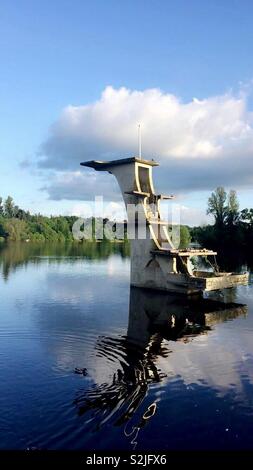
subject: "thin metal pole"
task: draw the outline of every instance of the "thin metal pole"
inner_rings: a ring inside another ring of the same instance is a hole
[[[139,152],[139,157],[141,160],[142,156],[140,155],[142,155],[141,140],[141,126],[142,125],[138,124],[138,136]]]

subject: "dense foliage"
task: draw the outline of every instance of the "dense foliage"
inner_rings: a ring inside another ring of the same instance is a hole
[[[9,196],[4,202],[0,197],[0,240],[19,241],[44,242],[48,241],[53,242],[73,241],[72,227],[77,218],[74,216],[55,216],[47,217],[40,214],[31,215],[29,211],[25,211],[16,206],[12,198]],[[96,234],[99,234],[98,238],[103,238],[103,229],[105,233],[109,230],[108,223],[108,219],[97,218],[95,223],[95,218],[90,219],[86,219],[82,227],[82,231],[89,237],[90,227],[92,227],[93,235],[91,233],[91,238],[94,238],[95,234],[94,230],[96,224]],[[113,225],[114,223],[109,221],[109,224]]]
[[[223,259],[238,260],[243,261],[253,259],[253,208],[240,210],[236,192],[232,190],[228,193],[222,187],[218,187],[211,195],[208,201],[207,213],[214,217],[214,224],[200,227],[191,228],[191,234],[193,242],[198,242],[201,246],[216,250],[222,255]]]
[[[3,239],[7,239],[11,241],[22,241],[26,240],[33,241],[59,241],[72,240],[72,226],[77,217],[70,217],[72,216],[45,217],[40,214],[32,215],[27,211],[20,209],[14,202],[10,196],[4,201],[0,197],[0,237]]]

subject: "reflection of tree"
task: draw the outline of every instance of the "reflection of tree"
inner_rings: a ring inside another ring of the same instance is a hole
[[[124,426],[125,436],[131,438],[131,443],[135,448],[140,430],[145,426],[156,411],[156,402],[146,404],[150,385],[160,382],[167,376],[156,365],[158,357],[168,358],[171,352],[165,339],[169,341],[191,341],[195,336],[208,332],[211,328],[206,323],[206,315],[218,315],[218,322],[222,317],[223,310],[225,314],[225,320],[229,312],[230,318],[245,313],[245,307],[234,304],[230,304],[202,299],[198,301],[188,301],[181,298],[177,299],[167,295],[147,292],[131,288],[128,336],[119,338],[107,337],[100,337],[97,341],[95,349],[97,358],[108,360],[110,364],[116,362],[115,371],[110,382],[97,386],[79,394],[75,401],[80,416],[84,416],[91,429],[96,430],[100,429],[104,424],[109,422],[115,426]]]
[[[123,257],[129,256],[129,242],[120,243],[103,240],[102,242],[98,242],[66,243],[27,243],[23,242],[7,243],[0,243],[0,268],[2,271],[4,279],[7,280],[11,271],[22,265],[26,265],[29,263],[37,264],[41,263],[44,257],[49,257],[48,262],[59,263],[66,263],[66,257],[71,258],[70,262],[75,262],[75,258],[83,257],[83,258],[96,260],[109,258],[108,257],[113,254],[118,254]]]

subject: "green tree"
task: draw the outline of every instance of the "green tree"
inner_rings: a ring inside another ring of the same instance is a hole
[[[16,207],[14,203],[13,198],[10,196],[9,195],[5,201],[4,206],[4,213],[5,217],[10,218],[15,217],[16,211]]]
[[[185,249],[185,248],[189,247],[191,240],[191,235],[189,230],[187,226],[181,225],[180,228],[180,247],[181,249]]]
[[[25,221],[14,218],[7,220],[6,221],[4,227],[6,231],[9,240],[13,241],[17,241],[26,240],[24,239],[28,238],[27,225]]]
[[[236,225],[237,221],[238,222],[240,214],[239,211],[239,202],[238,200],[236,191],[232,190],[230,190],[228,197],[227,213],[226,222],[229,225]]]
[[[5,219],[0,214],[0,239],[4,239],[7,238],[7,233],[5,227]]]
[[[246,208],[242,210],[240,214],[240,220],[244,223],[246,223],[253,226],[253,210],[252,208],[250,209]]]
[[[228,212],[228,208],[226,204],[227,198],[227,194],[224,188],[222,187],[218,187],[211,195],[208,200],[208,205],[207,214],[212,214],[214,217],[216,226],[221,229],[224,227],[226,219]]]
[[[3,201],[2,197],[0,197],[0,216],[2,216],[4,214]]]

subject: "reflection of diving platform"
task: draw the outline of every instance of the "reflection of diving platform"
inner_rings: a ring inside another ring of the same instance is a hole
[[[93,168],[98,171],[106,171],[114,175],[118,181],[127,210],[134,207],[134,217],[132,223],[129,219],[128,224],[133,225],[133,233],[139,233],[140,228],[145,229],[146,233],[145,237],[131,239],[131,286],[149,288],[187,294],[192,294],[232,287],[242,284],[248,284],[248,273],[240,274],[219,272],[215,261],[213,272],[194,270],[191,261],[194,257],[215,258],[216,252],[204,249],[192,249],[182,250],[176,248],[171,236],[169,223],[161,219],[160,202],[165,199],[169,199],[173,197],[155,193],[153,185],[152,174],[153,167],[159,165],[154,160],[149,161],[134,157],[107,162],[91,161],[81,163],[81,165]]]
[[[112,423],[116,426],[125,426],[135,415],[136,423],[136,428],[142,429],[155,414],[159,399],[150,404],[149,388],[151,384],[169,380],[165,367],[160,368],[159,358],[169,359],[165,362],[169,364],[171,354],[178,354],[170,349],[170,341],[179,341],[186,345],[200,335],[207,334],[218,323],[236,318],[247,314],[247,306],[232,302],[226,303],[208,299],[189,299],[184,296],[169,295],[165,292],[153,291],[145,289],[131,288],[130,297],[128,327],[126,336],[98,336],[95,348],[95,354],[102,366],[98,370],[98,379],[100,370],[106,371],[108,381],[100,381],[101,385],[80,392],[75,401],[79,416],[86,416],[86,422],[89,427],[97,430],[108,423]]]
[[[139,289],[132,287],[130,293],[129,323],[128,326],[128,337],[131,342],[142,343],[142,347],[147,347],[152,333],[159,332],[162,337],[168,340],[172,340],[187,339],[187,335],[194,336],[203,333],[219,323],[230,321],[238,317],[247,315],[248,309],[246,305],[233,302],[225,302],[202,297],[196,298],[186,298],[185,296],[169,295],[165,292],[161,292],[144,289]]]

